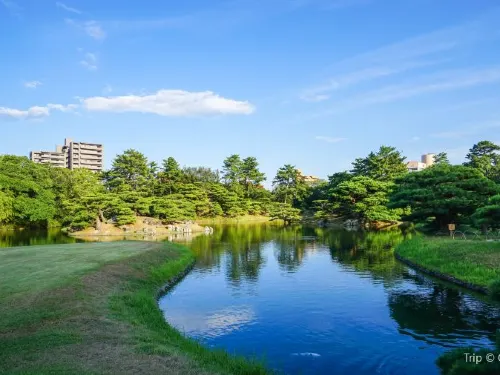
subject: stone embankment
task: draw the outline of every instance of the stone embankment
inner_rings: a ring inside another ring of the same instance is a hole
[[[213,228],[208,226],[202,226],[190,221],[172,224],[164,224],[161,220],[148,217],[137,217],[136,223],[132,224],[118,226],[110,222],[101,224],[100,229],[90,228],[80,231],[71,232],[70,235],[77,237],[100,236],[137,236],[152,237],[174,235],[189,235],[192,233],[200,233],[213,234]]]

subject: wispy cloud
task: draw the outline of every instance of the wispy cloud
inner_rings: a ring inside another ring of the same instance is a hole
[[[500,81],[500,66],[494,66],[489,68],[464,70],[449,71],[420,77],[413,82],[406,84],[402,84],[389,86],[360,95],[356,99],[360,100],[360,104],[368,104],[390,102],[428,93],[455,90],[480,85],[495,83]]]
[[[431,136],[435,138],[448,139],[453,139],[466,138],[483,133],[489,130],[500,128],[500,121],[487,121],[482,123],[476,124],[469,124],[462,128],[456,128],[452,130],[444,131],[431,134]]]
[[[94,20],[80,22],[72,19],[65,19],[66,24],[76,28],[84,32],[89,36],[97,40],[101,40],[105,39],[107,35],[103,28],[99,22]]]
[[[4,107],[0,107],[0,118],[13,119],[17,120],[30,119],[37,119],[49,116],[52,111],[70,112],[77,108],[77,105],[73,104],[68,105],[54,104],[48,104],[45,106],[33,106],[25,110],[16,109]]]
[[[282,7],[287,7],[292,10],[297,10],[306,7],[312,7],[317,8],[321,10],[335,10],[357,6],[370,4],[374,0],[277,0],[279,1],[274,0],[274,3],[280,3]],[[271,0],[270,3],[273,3]]]
[[[22,84],[27,88],[34,89],[35,89],[43,84],[41,83],[43,82],[36,80],[32,81],[27,81]]]
[[[122,31],[133,31],[170,28],[190,29],[195,28],[204,31],[225,29],[240,26],[251,22],[276,16],[289,12],[299,11],[305,8],[315,9],[322,11],[327,10],[332,11],[353,6],[372,3],[372,0],[261,0],[230,0],[211,4],[204,9],[175,16],[143,19],[122,19],[101,21],[106,28]]]
[[[390,85],[381,88],[359,93],[351,96],[346,99],[335,102],[334,108],[316,113],[311,117],[319,117],[352,110],[376,104],[395,102],[400,100],[407,99],[425,94],[451,91],[500,82],[500,66],[495,66],[484,68],[446,71],[420,76],[409,80],[405,83]]]
[[[180,90],[161,90],[153,94],[147,95],[133,95],[109,97],[92,97],[81,100],[83,107],[90,111],[117,112],[132,112],[151,113],[163,116],[191,116],[221,114],[250,114],[254,112],[254,106],[245,101],[239,101],[222,97],[210,91],[198,92],[191,92]]]
[[[488,106],[494,105],[497,108],[500,104],[500,97],[487,97],[473,100],[465,101],[454,104],[450,106],[440,107],[435,110],[438,112],[451,112],[456,111],[465,110],[469,111],[473,107]]]
[[[346,138],[338,137],[320,136],[316,136],[315,139],[329,143],[336,143],[341,142],[346,140]]]
[[[10,13],[11,14],[15,16],[20,16],[22,9],[16,2],[9,0],[0,0],[0,4],[2,4]]]
[[[88,52],[86,53],[85,53],[84,57],[80,62],[80,64],[89,70],[96,70],[97,68],[97,56],[93,53]]]
[[[477,41],[492,37],[496,33],[498,38],[500,27],[498,20],[500,11],[497,9],[470,22],[454,27],[444,29],[425,34],[405,40],[345,59],[333,65],[328,69],[330,77],[320,84],[302,90],[299,97],[306,101],[323,101],[329,99],[337,91],[350,87],[368,83],[375,80],[385,79],[406,73],[406,74],[421,71],[426,68],[440,66],[452,60],[454,54],[472,45]]]
[[[97,21],[88,21],[84,23],[84,29],[86,33],[90,36],[95,39],[100,40],[104,39],[106,36],[106,34],[100,25]]]
[[[308,101],[321,101],[328,100],[330,97],[329,93],[367,81],[390,76],[402,73],[419,68],[438,64],[442,62],[442,60],[437,60],[435,61],[426,61],[404,62],[397,63],[395,61],[388,63],[384,66],[382,65],[369,67],[334,77],[325,83],[321,85],[307,89],[300,95],[301,99]]]
[[[77,14],[82,14],[83,12],[78,9],[68,6],[65,4],[60,2],[56,2],[56,6],[66,11]]]

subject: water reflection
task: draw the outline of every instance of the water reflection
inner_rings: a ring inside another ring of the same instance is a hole
[[[57,228],[52,228],[47,230],[38,230],[18,229],[16,230],[0,229],[0,248],[3,248],[17,246],[34,246],[39,245],[60,244],[80,242],[84,241],[69,237],[64,234]]]
[[[283,228],[268,224],[258,225],[216,226],[213,236],[194,238],[190,246],[197,255],[197,266],[175,290],[161,299],[160,306],[169,322],[210,346],[220,347],[246,355],[266,355],[271,366],[291,374],[329,374],[334,367],[337,374],[422,374],[438,374],[434,361],[437,356],[449,347],[468,345],[482,347],[493,344],[495,330],[500,328],[500,306],[487,298],[435,280],[409,269],[394,258],[394,247],[413,234],[398,231],[372,232],[337,231],[320,228],[289,227]],[[298,353],[312,353],[316,355],[293,355]]]
[[[210,338],[214,338],[228,334],[239,329],[245,325],[251,323],[255,318],[255,314],[251,307],[241,305],[239,306],[231,306],[223,309],[212,311],[208,314],[188,311],[176,311],[170,318],[170,322],[181,329],[185,334],[195,336]]]
[[[174,233],[167,235],[158,236],[136,235],[110,236],[95,236],[91,235],[81,236],[77,238],[66,235],[58,228],[52,228],[40,230],[20,229],[14,230],[0,229],[0,248],[19,246],[30,246],[56,244],[65,244],[81,242],[107,242],[129,240],[156,241],[166,241],[187,243],[191,243],[193,239],[199,236],[206,236],[204,232],[186,233]]]
[[[467,292],[453,288],[448,288],[438,284],[433,284],[427,280],[423,283],[417,280],[418,289],[396,289],[389,292],[389,305],[391,317],[398,323],[401,333],[410,335],[417,339],[432,343],[438,342],[441,346],[452,347],[458,347],[470,345],[481,347],[492,345],[495,339],[495,332],[500,326],[500,307],[485,303],[485,299],[480,296],[472,296]]]

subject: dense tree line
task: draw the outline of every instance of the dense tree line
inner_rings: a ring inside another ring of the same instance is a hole
[[[32,163],[28,158],[6,155],[0,157],[0,224],[48,226],[58,224],[76,229],[92,226],[98,228],[104,222],[112,222],[118,225],[133,223],[138,215],[156,217],[167,223],[209,217],[236,217],[244,215],[267,215],[272,219],[281,219],[288,223],[299,220],[302,213],[311,214],[318,220],[328,220],[334,217],[356,220],[365,226],[377,222],[394,222],[406,220],[440,228],[449,223],[474,225],[481,228],[500,227],[500,146],[488,141],[481,141],[471,148],[463,165],[451,165],[445,152],[437,154],[433,166],[422,171],[409,173],[405,163],[406,158],[394,147],[382,146],[376,151],[354,161],[352,170],[334,173],[327,180],[308,185],[296,166],[287,164],[278,170],[272,182],[272,190],[266,190],[262,184],[266,179],[255,157],[241,158],[237,153],[224,159],[221,171],[203,167],[182,167],[172,156],[164,160],[161,165],[150,161],[140,152],[130,149],[115,158],[110,169],[100,174],[81,169],[68,170]]]
[[[268,215],[272,219],[282,219],[288,222],[300,219],[300,211],[289,203],[298,196],[297,191],[305,191],[301,176],[293,166],[284,166],[285,174],[278,172],[273,191],[266,190],[262,184],[267,178],[259,169],[259,164],[254,156],[241,159],[239,155],[232,155],[225,159],[221,172],[204,167],[181,167],[173,157],[166,158],[161,165],[150,161],[140,152],[130,149],[115,158],[109,170],[99,174],[83,169],[68,170],[34,163],[24,157],[5,155],[0,157],[0,225],[43,226],[60,225],[74,229],[81,229],[92,226],[100,229],[102,222],[111,222],[120,225],[134,223],[138,215],[156,217],[168,223],[207,217],[236,217],[244,215]],[[285,181],[286,173],[292,173],[296,181],[290,180]]]
[[[377,152],[371,152],[367,157],[356,159],[353,163],[353,170],[332,174],[327,181],[311,188],[303,202],[303,208],[312,211],[317,219],[326,219],[337,216],[356,220],[367,225],[380,221],[393,221],[406,220],[422,224],[431,228],[442,228],[451,223],[475,226],[483,229],[500,227],[500,146],[488,141],[481,141],[471,148],[463,165],[451,165],[446,154],[442,152],[436,155],[434,165],[419,172],[407,172],[405,157],[393,147],[382,146]]]

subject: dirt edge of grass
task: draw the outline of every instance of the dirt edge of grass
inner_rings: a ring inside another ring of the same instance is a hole
[[[206,348],[198,342],[187,337],[166,322],[158,304],[158,299],[169,291],[185,278],[195,265],[195,257],[189,248],[181,245],[175,244],[179,257],[175,260],[152,265],[148,261],[144,264],[132,262],[131,266],[137,269],[144,277],[134,277],[126,283],[127,285],[109,299],[110,307],[114,316],[135,327],[135,347],[142,353],[150,355],[163,355],[176,351],[189,357],[204,370],[212,372],[232,374],[250,375],[269,374],[270,372],[259,359],[247,359],[241,356],[235,356],[223,350]]]
[[[39,316],[35,313],[48,307],[36,299],[29,306],[36,318],[26,326],[6,328],[0,335],[0,348],[4,344],[11,349],[9,353],[0,351],[0,361],[5,360],[6,367],[0,368],[0,374],[148,374],[196,375],[229,374],[248,375],[269,374],[262,361],[232,355],[222,350],[212,350],[187,337],[166,322],[158,304],[158,297],[181,281],[193,267],[195,259],[191,250],[184,246],[167,242],[161,243],[156,242],[154,246],[130,257],[109,262],[61,287],[47,290],[42,293],[55,306],[64,305],[57,316]],[[60,291],[70,291],[61,295]]]

